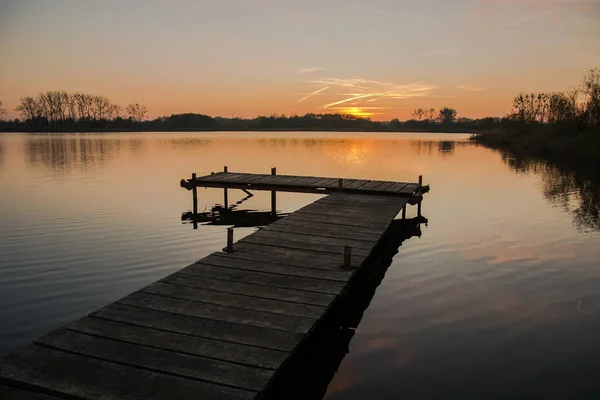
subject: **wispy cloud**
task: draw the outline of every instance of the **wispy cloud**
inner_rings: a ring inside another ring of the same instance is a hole
[[[398,100],[416,97],[425,97],[438,87],[437,86],[421,82],[417,82],[406,84],[398,84],[360,78],[343,79],[335,78],[323,78],[309,82],[325,86],[316,92],[324,91],[321,89],[338,87],[344,91],[333,94],[340,96],[345,98],[320,105],[320,109],[326,109],[351,102],[358,105],[383,100]]]
[[[317,95],[322,92],[323,92],[328,89],[329,89],[328,85],[327,87],[322,88],[315,91],[298,100],[297,102],[299,103],[304,101],[312,97]]]
[[[297,102],[299,103],[327,91],[328,102],[324,102],[317,107],[320,109],[353,114],[359,116],[373,116],[384,110],[399,108],[392,102],[410,98],[431,96],[437,86],[419,81],[405,84],[392,83],[360,78],[343,79],[339,78],[319,78],[306,83],[321,85],[318,89],[304,95]],[[373,102],[381,102],[375,108]]]
[[[300,67],[302,68],[297,68],[293,70],[294,73],[303,74],[320,71],[325,70],[325,68],[321,67]]]
[[[482,91],[485,89],[469,84],[465,85],[461,85],[457,86],[457,89],[462,90],[478,91]]]

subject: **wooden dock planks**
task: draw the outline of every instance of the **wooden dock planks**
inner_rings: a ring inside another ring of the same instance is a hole
[[[3,398],[66,398],[184,399],[189,398],[252,399],[271,384],[286,361],[307,338],[354,276],[355,269],[342,269],[344,246],[352,246],[352,266],[359,269],[408,200],[407,196],[392,197],[341,193],[335,193],[320,199],[237,242],[232,253],[215,253],[37,340],[33,344],[10,355],[0,362],[0,393]],[[291,185],[319,185],[336,183],[327,178],[218,173],[211,176],[212,182],[238,182],[270,181]],[[393,182],[353,180],[347,184],[373,192],[378,188],[405,187]]]
[[[391,196],[411,196],[422,186],[417,183],[356,179],[341,179],[342,186],[340,191],[340,178],[301,176],[256,174],[225,172],[220,172],[182,181],[181,185],[189,189],[196,187],[241,188],[256,190],[288,191],[295,192],[320,193],[327,194],[339,191],[349,193],[390,195]]]

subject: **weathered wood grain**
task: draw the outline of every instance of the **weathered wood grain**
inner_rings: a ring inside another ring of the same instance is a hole
[[[180,353],[119,341],[111,340],[65,329],[61,329],[52,332],[42,337],[35,342],[52,349],[65,351],[79,355],[161,373],[235,387],[258,392],[264,388],[273,374],[274,370],[236,364],[223,361]]]
[[[21,389],[7,386],[1,383],[0,384],[0,399],[5,400],[56,400],[60,398],[24,389]]]
[[[369,234],[356,230],[352,231],[344,227],[337,225],[310,223],[305,223],[298,221],[294,223],[289,224],[285,223],[274,223],[262,228],[262,230],[272,232],[295,233],[306,235],[318,236],[328,238],[359,240],[363,242],[370,242],[374,244],[380,239],[380,235],[376,234]],[[284,222],[285,219],[279,220]]]
[[[229,267],[216,266],[200,262],[187,267],[179,272],[179,273],[188,275],[235,281],[270,286],[337,295],[345,285],[345,281],[339,281],[311,278],[299,276],[261,272],[252,270],[240,269]]]
[[[196,302],[180,299],[175,299],[142,292],[136,292],[119,300],[118,303],[139,307],[208,319],[253,326],[289,331],[299,333],[305,333],[311,328],[315,321],[308,318],[264,312]]]
[[[330,251],[336,254],[343,251],[344,246],[348,245],[357,250],[356,254],[362,254],[367,255],[377,242],[363,240],[345,239],[334,238],[296,232],[275,232],[261,229],[258,232],[243,239],[239,242],[245,242],[261,244],[268,244],[269,240],[280,241],[281,247],[285,247],[287,243],[293,243],[308,251]]]
[[[246,283],[221,280],[202,277],[196,277],[188,275],[182,275],[175,273],[164,278],[159,281],[168,283],[218,291],[226,293],[234,293],[261,298],[279,300],[291,302],[316,305],[326,307],[335,299],[334,295],[273,287]]]
[[[221,360],[240,364],[260,367],[275,370],[283,363],[288,356],[290,352],[260,348],[252,346],[172,332],[93,317],[85,317],[66,326],[65,328],[77,332],[104,338],[156,348],[169,351]]]
[[[327,254],[316,256],[314,252],[306,252],[301,250],[278,248],[272,248],[264,245],[239,242],[235,244],[233,253],[216,253],[204,259],[199,260],[196,264],[224,267],[292,277],[311,278],[318,281],[325,281],[347,282],[352,271],[339,270],[340,257],[335,255]],[[300,266],[291,265],[286,263],[284,257],[293,261],[294,257],[304,258],[315,256],[311,263],[306,263]],[[295,281],[299,285],[298,290],[304,290],[304,279]],[[312,280],[306,283],[314,283]]]
[[[163,311],[135,307],[117,303],[113,303],[91,314],[94,317],[172,332],[193,336],[230,342],[276,350],[291,351],[302,338],[302,334],[265,328],[206,319]]]
[[[81,356],[34,345],[27,347],[8,356],[0,366],[0,379],[8,384],[24,382],[31,387],[50,391],[50,393],[61,394],[83,399],[134,399],[138,400],[157,399],[181,399],[204,398],[228,400],[237,398],[250,399],[255,398],[256,392],[149,371]]]
[[[275,248],[271,246],[265,246],[260,244],[246,243],[239,242],[235,244],[233,253],[213,253],[214,256],[224,257],[234,259],[253,261],[258,261],[259,265],[254,263],[240,266],[240,269],[250,269],[265,272],[306,277],[344,282],[348,280],[352,272],[347,270],[340,270],[340,256],[336,254],[322,253],[317,254],[313,252],[300,249]],[[359,266],[364,259],[362,256],[358,256],[353,261],[353,266]],[[300,268],[314,270],[312,271],[306,271],[298,269],[289,269],[288,266],[294,266]],[[316,270],[328,270],[327,274],[321,271],[313,271]]]
[[[229,306],[248,310],[265,311],[277,314],[289,315],[317,319],[326,311],[325,307],[270,299],[266,299],[254,297],[231,293],[227,293],[162,282],[156,282],[141,289],[142,292],[175,298],[200,302],[210,304]]]

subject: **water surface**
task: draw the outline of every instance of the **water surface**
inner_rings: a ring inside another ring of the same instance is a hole
[[[420,173],[432,189],[423,202],[423,213],[430,220],[421,237],[408,240],[400,248],[350,344],[350,349],[328,389],[328,399],[393,399],[401,397],[459,397],[495,394],[501,397],[547,393],[560,397],[584,397],[600,391],[600,266],[598,186],[545,164],[526,162],[468,143],[466,135],[335,133],[220,133],[0,134],[0,354],[6,354],[46,332],[94,310],[224,247],[226,226],[201,226],[196,230],[180,216],[191,209],[191,194],[179,187],[179,179],[221,170],[268,173],[274,165],[281,174],[415,181]],[[277,206],[284,214],[311,202],[316,196],[280,193]],[[222,189],[199,190],[200,212],[222,202]],[[259,192],[239,207],[268,212],[270,195]],[[230,191],[230,204],[245,198],[245,193]],[[237,239],[254,228],[238,228]]]

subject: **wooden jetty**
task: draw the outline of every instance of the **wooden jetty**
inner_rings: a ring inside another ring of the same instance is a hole
[[[0,360],[0,399],[185,399],[196,398],[217,399],[296,398],[293,392],[285,394],[285,379],[299,380],[304,376],[291,373],[298,360],[310,353],[309,343],[323,339],[327,327],[344,325],[338,317],[353,301],[352,292],[381,254],[396,217],[410,202],[419,204],[419,219],[422,195],[429,188],[416,183],[285,176],[229,173],[225,172],[182,181],[182,186],[194,191],[194,204],[197,199],[196,186],[225,188],[225,203],[228,189],[311,192],[328,195],[234,243],[233,229],[229,228],[227,245],[224,249],[45,336]],[[313,354],[311,362],[319,363],[319,355]]]

